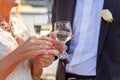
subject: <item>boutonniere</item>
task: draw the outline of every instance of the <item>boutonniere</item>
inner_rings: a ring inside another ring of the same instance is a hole
[[[106,21],[109,23],[112,23],[113,19],[112,13],[107,9],[103,9],[101,12],[101,17]]]

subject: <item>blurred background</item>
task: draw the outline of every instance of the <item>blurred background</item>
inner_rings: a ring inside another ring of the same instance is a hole
[[[51,5],[52,7],[52,2],[54,1],[50,0],[24,0],[23,3],[23,4],[27,4],[32,6],[35,7],[46,7],[49,13],[50,11],[51,13],[52,8]]]
[[[47,15],[47,14],[51,14],[52,8],[52,6],[53,0],[23,0],[23,1],[20,7],[19,8],[19,12],[22,16],[24,20],[28,27],[30,27],[30,30],[32,34],[34,33],[33,30],[33,17],[37,15],[41,15],[44,17],[42,18],[40,18],[40,22],[41,20],[42,19],[46,20],[45,19],[47,20],[47,18],[45,18]],[[13,17],[16,9],[13,9],[12,11]]]
[[[47,21],[48,18],[46,18],[47,16],[47,14],[51,14],[52,8],[52,6],[53,0],[23,0],[23,1],[18,10],[23,19],[23,20],[29,28],[32,36],[33,34],[34,36],[34,29],[33,31],[34,27],[33,22],[33,17],[37,15],[42,16],[39,20],[41,20],[39,21],[43,20]],[[55,80],[56,71],[58,62],[58,60],[56,60],[52,65],[46,68],[44,68],[43,75],[41,76],[41,80]],[[12,11],[12,15],[15,16],[15,13],[16,9],[13,9]]]

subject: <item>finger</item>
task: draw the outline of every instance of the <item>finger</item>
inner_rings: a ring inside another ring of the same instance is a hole
[[[45,40],[38,40],[36,41],[28,43],[30,44],[23,45],[24,49],[29,48],[31,48],[31,46],[34,50],[35,46],[39,48],[41,47],[44,48],[44,47],[47,48],[45,47],[50,46],[54,45],[50,42]]]
[[[49,54],[49,55],[44,54],[42,55],[38,58],[35,59],[45,67],[49,66],[48,65],[52,64],[55,58],[54,57],[54,56]]]
[[[37,40],[48,39],[48,37],[44,36],[40,36],[36,35],[38,36],[34,35],[36,36],[31,36],[27,39],[30,40],[34,39]]]
[[[47,59],[51,61],[54,61],[55,57],[54,59],[55,56],[51,54],[42,54],[38,59],[38,60],[42,58],[44,58],[46,60]]]
[[[33,44],[42,45],[40,44],[45,45],[53,45],[53,43],[49,41],[45,40],[38,40]]]
[[[61,41],[53,40],[52,41],[53,45],[57,46],[61,45],[60,46],[65,44]]]
[[[37,62],[40,63],[41,63],[42,67],[46,67],[52,64],[53,62],[54,61],[47,59],[49,58],[45,59],[47,58],[39,58],[41,59]]]
[[[58,55],[60,53],[58,52],[60,51],[56,50],[51,49],[53,50],[49,49],[45,51],[45,55],[46,54]]]
[[[50,61],[54,61],[55,60],[55,56],[50,54],[49,53],[49,57]]]
[[[53,41],[53,44],[56,50],[57,49],[61,54],[61,52],[65,47],[64,48],[65,44],[64,43],[59,41],[55,41],[54,43]]]
[[[23,48],[31,46],[35,44],[36,45],[42,45],[40,44],[47,45],[52,45],[51,41],[49,40],[50,41],[43,39],[33,39],[36,37],[33,36],[31,37],[27,40],[21,45]],[[44,37],[43,36],[43,38],[44,38]],[[48,38],[48,37],[47,36],[47,38]]]
[[[50,37],[42,36],[36,36],[36,39],[39,40],[44,40],[51,41],[51,38]]]
[[[23,53],[34,51],[33,52],[36,50],[45,50],[50,48],[50,46],[46,45],[28,45],[30,46],[25,46],[20,48],[20,50],[22,50],[22,54]],[[22,49],[21,49],[21,48],[22,48]]]
[[[65,44],[64,46],[59,48],[58,51],[59,49],[59,53],[64,53],[62,52],[67,50],[67,46]]]
[[[47,67],[53,63],[50,63],[46,61],[42,61],[40,62],[42,66],[43,67]]]
[[[49,36],[53,39],[56,39],[56,34],[53,32],[51,32]]]
[[[32,58],[36,56],[36,55],[40,55],[45,53],[45,50],[33,50],[29,51],[22,55],[23,56],[27,56],[25,57]]]
[[[27,42],[29,42],[33,43],[37,41],[38,40],[45,40],[50,42],[52,40],[50,39],[52,38],[43,36],[35,37],[37,36],[33,36],[29,37],[26,41]]]
[[[31,46],[27,49],[30,50],[38,50],[39,48],[39,50],[43,49],[47,49],[51,47],[47,45],[34,45],[32,46]]]
[[[52,64],[52,61],[51,61],[47,58],[42,57],[36,60],[38,64],[39,62],[42,66],[43,68],[46,64],[46,66]]]
[[[36,43],[41,44],[52,44],[51,41],[45,40],[43,39],[39,40],[32,39],[26,42],[33,44],[38,44]]]
[[[36,55],[43,54],[47,54],[48,55],[49,54],[54,55],[54,56],[59,54],[59,51],[57,50],[46,50],[42,49],[40,50],[33,50],[25,53],[27,54],[27,55],[35,57]],[[49,57],[48,56],[48,58],[49,58]]]

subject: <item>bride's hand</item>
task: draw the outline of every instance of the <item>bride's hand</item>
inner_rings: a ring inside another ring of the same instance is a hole
[[[58,51],[56,50],[54,50],[54,52],[49,52],[51,53],[47,54],[38,55],[34,58],[32,66],[32,74],[31,72],[33,79],[34,80],[39,80],[40,77],[42,73],[44,67],[47,67],[52,64],[55,59],[55,55],[52,54],[53,53],[55,54],[57,52],[58,54]]]
[[[42,36],[43,37],[36,36],[38,37],[34,36],[32,37],[31,37],[18,47],[12,52],[15,52],[15,56],[20,60],[18,61],[23,61],[34,57],[35,56],[39,54],[43,54],[47,52],[45,51],[49,48],[51,48],[49,47],[53,45],[51,42],[51,38],[46,37]]]

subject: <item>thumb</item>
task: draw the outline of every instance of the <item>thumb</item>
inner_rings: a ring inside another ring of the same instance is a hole
[[[53,39],[56,39],[56,34],[53,32],[51,32],[49,36]]]

